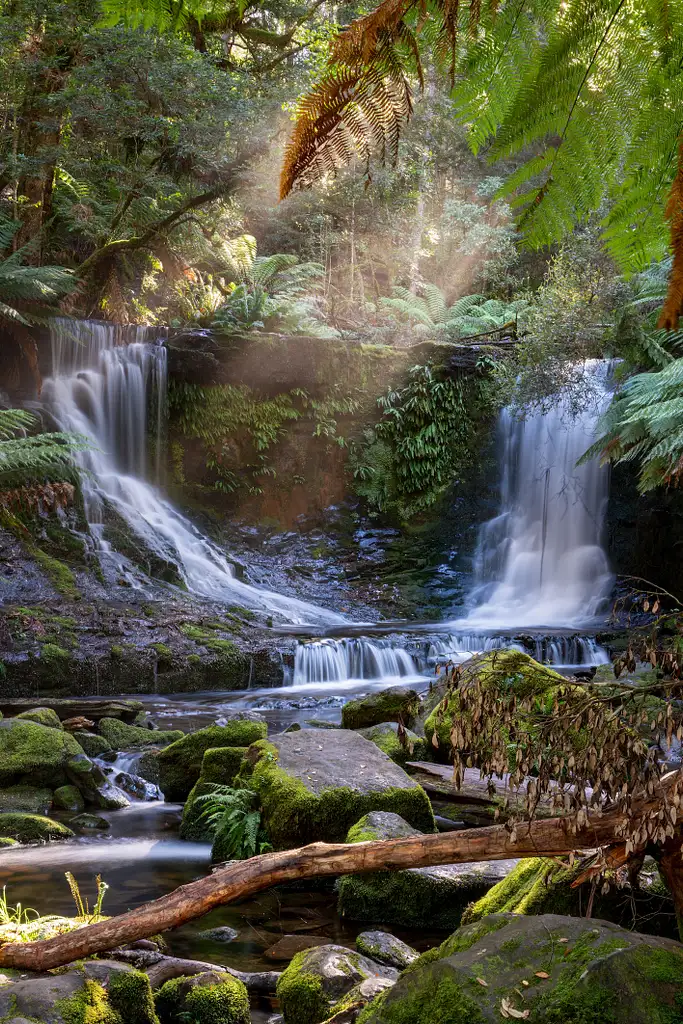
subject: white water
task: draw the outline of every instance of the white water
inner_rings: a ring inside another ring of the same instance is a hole
[[[295,663],[292,682],[295,687],[312,683],[339,682],[354,680],[389,680],[419,676],[419,671],[412,657],[402,647],[393,647],[386,641],[377,640],[372,642],[363,638],[337,640],[324,640],[298,645],[295,654]]]
[[[570,637],[549,637],[535,640],[531,649],[504,636],[473,634],[460,634],[432,638],[427,654],[427,664],[434,665],[448,661],[465,661],[474,654],[493,650],[512,649],[532,654],[536,661],[566,670],[611,663],[607,652],[591,637],[574,636]]]
[[[175,564],[189,591],[207,598],[238,603],[276,613],[289,622],[342,623],[344,617],[304,602],[257,588],[237,580],[224,554],[170,503],[147,478],[151,475],[146,456],[150,401],[155,394],[156,450],[158,468],[161,445],[161,426],[166,380],[166,353],[163,345],[147,340],[146,328],[123,328],[98,322],[57,320],[51,326],[54,376],[43,383],[42,402],[61,429],[87,436],[94,448],[79,457],[88,474],[84,478],[85,511],[102,558],[109,559],[134,587],[143,585],[131,565],[106,543],[104,521],[107,504],[115,509],[149,550],[163,560]]]
[[[499,430],[501,446],[501,505],[499,513],[481,528],[475,558],[475,583],[471,597],[474,608],[466,619],[456,625],[495,628],[573,626],[593,620],[605,606],[613,581],[601,540],[608,495],[608,471],[595,460],[577,467],[577,461],[594,440],[597,422],[608,398],[606,363],[594,361],[585,366],[593,387],[587,389],[588,396],[598,384],[599,397],[587,401],[586,409],[574,418],[563,401],[544,413],[533,413],[519,420],[507,409],[500,415]]]

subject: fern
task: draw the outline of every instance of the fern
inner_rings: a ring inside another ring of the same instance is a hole
[[[73,290],[76,284],[76,279],[72,272],[63,267],[53,266],[34,267],[22,265],[28,247],[23,247],[0,260],[0,319],[28,325],[38,319],[33,307],[53,307],[59,298]],[[19,226],[19,222],[11,220],[0,214],[0,252],[9,248]]]
[[[528,301],[521,299],[508,303],[478,295],[465,296],[457,300],[449,307],[442,291],[433,284],[425,284],[422,289],[423,295],[417,295],[401,287],[394,288],[394,296],[380,299],[380,304],[397,319],[406,320],[416,325],[417,334],[442,333],[448,338],[453,340],[491,331],[496,331],[509,326],[516,327],[517,316],[528,306]]]
[[[76,484],[80,478],[80,472],[73,459],[77,452],[87,450],[90,446],[86,438],[64,433],[43,433],[32,436],[16,437],[19,432],[32,428],[36,423],[36,418],[26,411],[12,410],[0,410],[0,490],[29,484],[56,481],[70,481]]]
[[[247,789],[236,789],[218,784],[209,784],[210,792],[196,798],[196,803],[205,805],[201,815],[214,837],[221,839],[221,849],[227,859],[246,859],[272,849],[261,826],[261,812],[253,807],[258,798],[257,794]]]

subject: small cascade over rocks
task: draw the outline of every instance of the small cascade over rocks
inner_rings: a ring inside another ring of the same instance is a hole
[[[159,333],[138,327],[124,327],[89,321],[58,319],[51,322],[53,376],[44,382],[41,403],[61,430],[86,436],[93,448],[81,454],[85,510],[102,562],[110,561],[130,585],[144,589],[145,582],[129,561],[113,550],[105,538],[106,509],[112,508],[151,552],[164,562],[174,564],[188,590],[205,598],[230,601],[277,614],[289,622],[342,623],[344,617],[304,602],[257,588],[236,579],[225,555],[166,499],[159,488],[166,381],[166,351]],[[151,413],[155,465],[150,467],[147,456]]]
[[[502,635],[464,634],[449,634],[430,639],[426,655],[426,664],[433,666],[447,662],[461,662],[478,653],[504,649],[514,649],[531,655],[537,661],[565,671],[587,669],[610,663],[608,654],[593,637],[582,636],[530,638],[512,638]]]
[[[414,677],[420,674],[413,657],[401,646],[392,646],[390,641],[349,638],[340,640],[323,640],[297,645],[292,683],[296,686],[318,683],[343,682],[354,680],[392,680],[403,677]]]

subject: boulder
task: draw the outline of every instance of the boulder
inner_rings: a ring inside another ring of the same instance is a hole
[[[296,954],[311,948],[329,944],[329,939],[324,937],[311,935],[300,934],[286,935],[281,937],[278,941],[264,951],[263,955],[269,959],[279,961],[291,961]]]
[[[400,685],[381,690],[359,699],[347,702],[342,709],[342,728],[347,729],[361,729],[388,722],[401,720],[406,727],[412,724],[419,712],[419,697],[415,690]]]
[[[206,807],[196,803],[196,798],[210,793],[215,784],[232,786],[248,748],[228,746],[208,749],[204,754],[199,778],[189,794],[184,807],[180,833],[180,838],[193,841],[208,842],[213,840],[213,833],[202,816]]]
[[[275,849],[289,848],[318,840],[342,842],[349,827],[364,814],[377,809],[399,813],[415,827],[427,831],[435,831],[432,809],[424,790],[374,744],[355,733],[343,730],[328,731],[312,729],[294,733],[276,735],[269,741],[260,741],[251,747],[246,758],[251,770],[243,769],[241,777],[246,785],[258,793],[261,803],[262,823]]]
[[[206,972],[192,977],[179,977],[166,982],[156,994],[155,1007],[161,1024],[175,1024],[179,1021],[187,1021],[193,1024],[250,1024],[251,1020],[247,989],[241,981],[223,973]]]
[[[109,742],[102,736],[86,731],[75,731],[73,734],[86,754],[90,757],[98,757],[104,754],[113,752],[113,748]]]
[[[48,813],[53,803],[53,795],[51,789],[20,784],[0,790],[0,812],[24,811],[36,814],[44,815]]]
[[[330,944],[306,950],[296,955],[279,980],[277,986],[277,995],[284,1018],[285,1024],[319,1024],[331,1015],[333,1007],[355,986],[371,978],[384,979],[393,984],[399,974],[395,969],[381,965],[342,946]]]
[[[225,725],[214,725],[186,735],[158,753],[157,760],[159,771],[159,785],[167,801],[184,801],[197,781],[201,772],[202,762],[205,753],[209,748],[228,747],[245,747],[267,736],[267,724],[263,721],[236,717],[227,721]],[[151,737],[159,733],[149,733]]]
[[[430,749],[426,741],[410,730],[406,730],[405,745],[398,738],[398,722],[385,722],[380,724],[359,730],[359,734],[374,743],[398,764],[405,767],[407,761],[424,761],[430,758]]]
[[[529,1019],[537,1024],[666,1024],[680,1019],[683,984],[683,946],[669,939],[645,936],[599,920],[549,915],[531,917],[503,914],[461,927],[438,948],[425,954],[405,972],[394,987],[380,996],[362,1015],[363,1024],[499,1024],[501,1018]]]
[[[127,724],[118,719],[105,717],[100,720],[99,725],[100,734],[114,750],[125,750],[147,746],[165,746],[184,738],[185,734],[180,730],[160,731]]]
[[[104,831],[108,830],[111,826],[110,822],[104,817],[90,813],[84,812],[70,819],[69,825],[80,830],[89,830]]]
[[[69,969],[59,974],[35,974],[28,977],[24,976],[0,988],[0,1016],[2,1020],[15,1022],[28,1019],[46,1024],[159,1024],[155,1011],[149,980],[146,975],[124,964],[111,961],[87,961],[81,967]]]
[[[356,948],[362,954],[379,963],[402,970],[418,959],[419,955],[417,951],[407,944],[389,933],[380,931],[367,931],[359,934],[356,939]]]
[[[67,785],[58,788],[54,793],[53,798],[54,806],[59,809],[77,813],[83,811],[85,807],[84,800],[79,790],[74,785]]]
[[[64,774],[67,767],[76,756],[83,755],[83,751],[76,739],[65,731],[44,726],[31,721],[16,718],[0,720],[0,786],[6,786],[24,780],[35,786],[47,785],[51,786],[58,785],[65,781]]]
[[[42,707],[38,707],[27,711],[20,712],[16,717],[19,719],[29,720],[48,727],[59,729],[63,729],[61,721],[58,715],[52,708]]]
[[[109,782],[100,767],[83,754],[70,760],[67,770],[67,775],[69,779],[79,790],[83,796],[86,804],[105,810],[113,810],[128,807],[130,803],[124,793]]]
[[[472,900],[485,893],[511,871],[518,861],[499,861],[467,863],[344,876],[338,882],[338,905],[340,913],[351,920],[419,928],[453,928],[459,924],[464,909]],[[397,838],[420,833],[397,815],[372,813],[365,816],[352,827],[346,837],[348,843]]]
[[[550,858],[527,858],[519,861],[507,877],[499,882],[484,895],[465,909],[462,918],[463,924],[480,920],[491,914],[505,912],[530,915],[553,913],[580,917],[585,915],[591,895],[591,881],[574,888],[572,884],[585,867],[579,858],[571,867]],[[626,867],[619,872],[606,893],[600,885],[592,895],[592,916],[639,931],[678,938],[678,931],[673,899],[653,860],[648,857],[633,885],[629,879]]]
[[[23,844],[39,843],[70,838],[74,835],[71,829],[60,823],[42,815],[16,812],[14,813],[0,813],[0,836],[11,838]]]
[[[127,699],[57,698],[42,698],[41,706],[54,709],[62,722],[73,717],[86,717],[95,721],[105,716],[120,718],[131,723],[135,717],[144,707],[140,701]],[[0,712],[10,716],[16,716],[23,711],[35,709],[35,699],[17,698],[2,698],[0,702]]]
[[[160,775],[158,757],[158,751],[144,751],[136,760],[135,766],[137,775],[145,780],[159,786],[159,781]]]
[[[197,934],[197,938],[210,941],[227,943],[235,940],[239,933],[234,929],[229,926],[219,926],[202,931]]]

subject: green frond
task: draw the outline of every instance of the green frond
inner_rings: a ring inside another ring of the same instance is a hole
[[[17,437],[16,435],[35,426],[36,420],[33,415],[22,410],[0,410],[0,489],[19,487],[29,484],[62,481],[79,482],[80,472],[74,461],[75,454],[92,447],[86,438],[64,433],[43,433],[30,436]]]

